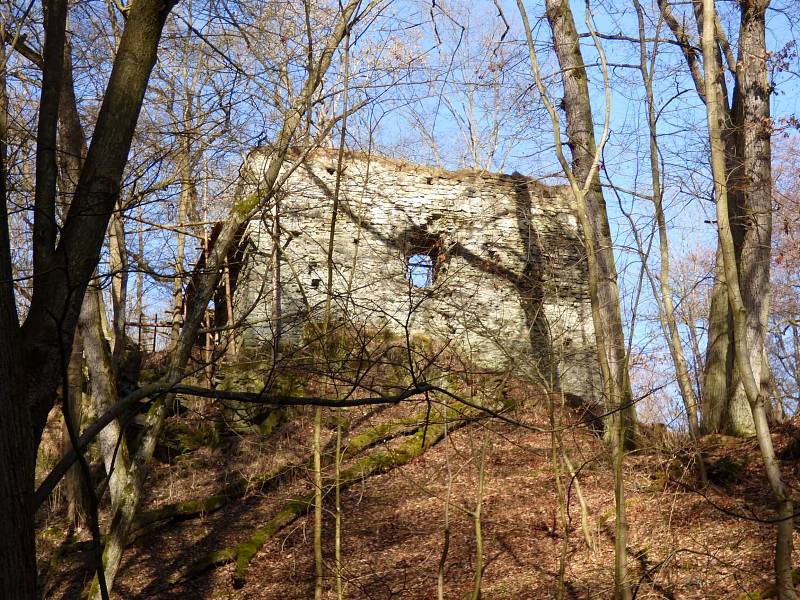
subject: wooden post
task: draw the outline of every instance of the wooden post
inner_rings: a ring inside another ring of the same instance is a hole
[[[227,256],[226,255],[224,263],[226,305],[227,313],[227,323],[228,331],[227,335],[228,341],[228,347],[234,356],[237,352],[236,347],[235,333],[233,328],[234,324],[233,302],[233,298],[231,282],[230,270]]]

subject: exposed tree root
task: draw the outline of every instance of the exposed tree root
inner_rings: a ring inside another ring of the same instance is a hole
[[[447,410],[447,416],[424,426],[418,423],[409,436],[395,447],[370,453],[342,470],[340,474],[340,489],[344,489],[368,477],[388,472],[409,462],[443,439],[445,432],[444,418],[449,420],[448,429],[452,431],[468,423],[478,415],[477,411],[467,410],[462,406],[454,406]],[[267,540],[285,527],[306,514],[313,504],[313,491],[298,498],[287,501],[271,520],[258,529],[247,539],[237,545],[207,554],[167,580],[169,587],[178,584],[215,567],[234,562],[233,584],[236,589],[244,586],[250,562]],[[353,456],[357,448],[368,448],[385,439],[378,439],[366,433],[352,439],[345,453],[345,458]],[[385,435],[389,432],[398,430],[384,425],[373,429],[373,433],[381,432]],[[333,485],[333,479],[327,479],[322,486],[328,491]]]

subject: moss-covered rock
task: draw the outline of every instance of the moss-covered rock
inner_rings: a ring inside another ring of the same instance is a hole
[[[235,367],[229,366],[222,372],[218,386],[222,390],[244,392],[269,395],[299,396],[306,392],[308,385],[308,379],[290,370],[280,371],[271,371],[265,363],[250,363]],[[272,433],[291,417],[290,409],[273,407],[255,403],[241,402],[233,400],[225,400],[220,402],[223,408],[223,428],[238,433],[257,433],[268,435]]]
[[[213,423],[208,421],[187,422],[178,418],[172,418],[167,420],[159,443],[156,448],[155,457],[164,462],[172,462],[177,458],[191,453],[201,448],[215,449],[219,446],[220,438],[219,431]]]
[[[726,485],[739,481],[743,473],[746,460],[735,458],[729,455],[725,455],[712,462],[707,467],[707,473],[709,480],[717,484]]]

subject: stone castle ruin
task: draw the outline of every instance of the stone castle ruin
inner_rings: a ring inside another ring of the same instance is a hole
[[[599,371],[596,359],[583,244],[567,190],[543,185],[523,176],[469,171],[449,172],[375,156],[347,153],[343,162],[333,251],[332,312],[347,323],[368,325],[400,336],[421,335],[444,342],[482,371],[508,371],[594,404],[599,397]],[[245,232],[247,244],[234,302],[237,319],[247,324],[242,341],[246,347],[274,343],[278,334],[282,344],[300,340],[308,321],[324,319],[328,276],[327,255],[337,176],[337,151],[319,149],[302,160],[288,161],[291,173],[277,195],[279,206],[278,228],[271,210],[249,223]],[[253,152],[248,165],[251,173],[263,172],[269,160],[269,150]]]

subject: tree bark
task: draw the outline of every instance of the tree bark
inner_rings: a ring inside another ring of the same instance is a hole
[[[63,454],[72,448],[68,430],[70,426],[79,435],[83,412],[82,408],[83,372],[83,341],[80,335],[76,331],[68,366],[67,378],[69,382],[68,405],[70,410],[64,416],[64,423],[62,433],[62,442]],[[88,500],[80,467],[76,463],[65,476],[64,489],[67,502],[67,521],[73,525],[78,526],[86,522],[88,511]],[[69,427],[65,422],[68,418],[71,423]]]
[[[60,380],[58,355],[63,349],[70,350],[85,290],[98,262],[107,226],[119,194],[123,171],[150,74],[155,61],[162,28],[173,3],[165,0],[141,0],[132,4],[94,131],[90,148],[70,207],[48,270],[35,274],[36,284],[28,315],[22,327],[24,367],[28,381],[26,394],[32,417],[34,447],[38,446],[47,416],[53,404],[55,390]]]
[[[769,88],[766,77],[766,51],[764,13],[769,2],[758,1],[740,3],[739,60],[736,64],[733,101],[723,138],[726,149],[727,176],[730,182],[728,204],[739,281],[748,315],[748,339],[751,367],[759,385],[769,385],[761,368],[765,340],[769,298],[768,290],[769,265],[764,269],[764,260],[769,260],[771,233],[771,170]],[[704,382],[704,403],[708,416],[705,427],[708,432],[721,432],[738,436],[748,436],[757,433],[755,423],[735,358],[734,317],[731,313],[722,258],[718,252],[716,277],[709,322],[709,343]],[[721,60],[717,60],[716,70],[721,73]]]
[[[163,0],[139,0],[132,4],[94,132],[92,144],[56,246],[55,241],[55,141],[63,68],[66,1],[54,0],[47,5],[43,86],[39,124],[42,156],[37,160],[37,188],[34,211],[38,218],[34,243],[36,254],[33,297],[25,323],[20,327],[16,310],[11,264],[11,250],[8,227],[5,161],[6,119],[5,80],[3,84],[0,131],[2,163],[0,201],[0,354],[0,492],[0,598],[36,598],[36,561],[32,502],[36,450],[62,376],[63,355],[70,352],[84,292],[98,261],[105,231],[118,192],[130,144],[164,24],[172,4]],[[3,75],[6,62],[3,55]]]
[[[81,312],[79,323],[81,334],[84,340],[84,348],[91,378],[91,391],[95,412],[99,415],[103,414],[118,401],[118,393],[112,359],[112,354],[102,326],[101,313],[104,309],[102,293],[97,287],[90,287],[87,291]],[[128,473],[130,460],[122,425],[116,418],[98,434],[101,455],[109,481],[109,489],[113,506],[124,492],[124,483]]]
[[[57,153],[57,130],[62,83],[66,37],[67,0],[45,0],[42,4],[44,16],[44,45],[41,65],[42,79],[37,129],[33,229],[32,235],[33,281],[34,295],[45,293],[45,280],[36,276],[46,273],[55,266],[53,261],[58,229],[56,202],[58,174]]]
[[[0,22],[0,342],[0,413],[0,513],[3,517],[0,521],[0,597],[12,600],[31,600],[36,597],[36,578],[37,572],[33,516],[33,512],[28,499],[33,491],[35,450],[31,433],[30,413],[23,400],[25,393],[20,347],[21,342],[14,290],[9,233],[7,194],[7,142],[6,41],[4,25]]]
[[[767,78],[767,52],[765,36],[765,14],[770,0],[751,0],[741,2],[741,23],[739,36],[738,91],[734,117],[736,122],[741,124],[738,140],[740,147],[739,155],[743,157],[744,206],[739,215],[743,236],[738,270],[743,302],[747,313],[747,343],[750,354],[748,359],[755,378],[760,386],[768,386],[769,371],[762,368],[768,326],[772,228],[772,199],[770,90]]]
[[[795,600],[796,596],[792,575],[793,522],[794,518],[793,503],[781,476],[780,465],[774,451],[766,410],[768,399],[760,382],[762,351],[756,353],[751,345],[763,344],[768,306],[771,241],[771,212],[747,215],[754,230],[753,234],[763,245],[759,250],[759,258],[766,258],[751,265],[752,272],[741,272],[737,259],[732,227],[732,217],[727,196],[728,184],[725,166],[724,147],[718,120],[721,103],[712,84],[717,74],[712,56],[715,46],[714,26],[715,8],[714,0],[702,0],[704,20],[702,43],[704,56],[709,136],[716,203],[720,249],[734,331],[734,349],[736,366],[751,409],[767,478],[777,506],[778,518],[774,566],[776,591],[780,600]],[[770,141],[769,106],[769,91],[766,75],[765,18],[768,0],[741,1],[740,52],[747,55],[737,65],[737,84],[741,87],[744,105],[742,109],[753,130],[742,134],[753,144],[751,162],[745,161],[746,175],[765,187],[761,192],[768,197],[771,208],[771,177],[764,178],[769,172]],[[752,201],[757,204],[761,195],[757,193]],[[759,298],[751,298],[755,291],[761,294]]]
[[[59,159],[61,176],[60,193],[65,198],[64,204],[68,207],[79,179],[81,169],[87,150],[84,132],[77,107],[74,85],[70,40],[67,36],[64,46],[64,54],[58,119]],[[70,418],[75,432],[79,433],[82,418],[83,378],[83,339],[76,330],[70,359],[68,377],[70,382],[69,401],[69,414],[64,415],[65,420]],[[79,465],[74,465],[65,477],[65,487],[68,504],[68,520],[76,525],[85,521],[88,514],[89,499],[82,478]],[[71,449],[71,442],[66,422],[61,441],[65,451]]]
[[[562,74],[564,94],[563,103],[566,115],[568,144],[572,157],[572,170],[577,181],[583,183],[591,176],[591,182],[585,195],[585,206],[594,236],[585,243],[593,243],[597,266],[597,293],[606,343],[610,374],[620,395],[620,406],[607,406],[608,410],[620,409],[623,419],[626,446],[635,445],[636,429],[636,419],[627,367],[625,339],[623,331],[614,254],[605,202],[597,170],[591,175],[592,167],[597,152],[587,77],[573,16],[567,0],[545,0],[546,16],[552,32],[554,47]]]
[[[700,428],[703,433],[724,433],[740,436],[753,435],[755,428],[744,391],[738,381],[734,357],[733,321],[730,311],[721,256],[718,250],[716,271],[709,312],[709,328],[701,387],[702,391]],[[725,80],[721,44],[715,39],[711,54],[703,59],[703,65],[712,60],[715,75],[713,81],[704,82],[698,58],[690,35],[673,14],[668,0],[658,0],[659,9],[675,38],[680,44],[699,97],[705,103],[707,99],[706,85],[712,86],[719,105],[716,117],[724,150],[724,164],[729,183],[727,199],[728,210],[733,217],[731,231],[737,257],[741,255],[743,232],[739,215],[744,203],[744,191],[748,183],[743,174],[743,147],[737,139],[742,129],[741,114],[738,110],[740,87],[737,82],[731,101]],[[694,2],[694,11],[698,32],[703,30],[703,14],[700,2]],[[722,38],[721,24],[715,19],[715,31]],[[730,63],[731,51],[725,43],[726,54]]]
[[[594,153],[585,177],[578,179],[574,169],[567,161],[561,145],[560,118],[549,98],[540,73],[535,45],[530,25],[522,0],[517,0],[525,31],[531,64],[537,88],[551,120],[557,158],[568,181],[574,198],[575,209],[585,242],[591,310],[598,361],[602,375],[604,399],[610,409],[606,437],[610,447],[614,474],[615,515],[614,598],[618,600],[630,600],[631,590],[627,575],[627,529],[623,462],[626,442],[625,409],[633,409],[632,403],[623,401],[627,392],[630,397],[630,387],[627,378],[627,367],[621,371],[611,369],[615,354],[614,341],[606,338],[607,326],[603,319],[598,260],[594,224],[590,218],[586,195],[597,183],[597,173],[600,165],[601,151],[608,139],[610,128],[611,98],[605,54],[592,25],[589,4],[586,5],[586,21],[597,49],[602,69],[605,97],[604,125],[599,148],[594,146],[594,140],[585,71],[580,54],[574,22],[568,3],[547,2],[548,19],[553,18],[561,29],[558,36],[553,32],[554,42],[557,36],[564,41],[573,40],[573,45],[565,51],[575,60],[574,69],[563,73],[574,77],[574,71],[584,75],[583,85],[587,94],[583,101],[584,113],[588,112],[588,130]],[[622,353],[625,357],[624,339],[622,339]],[[571,109],[565,100],[568,115]],[[578,109],[582,105],[578,99]],[[565,99],[567,86],[565,82]]]

